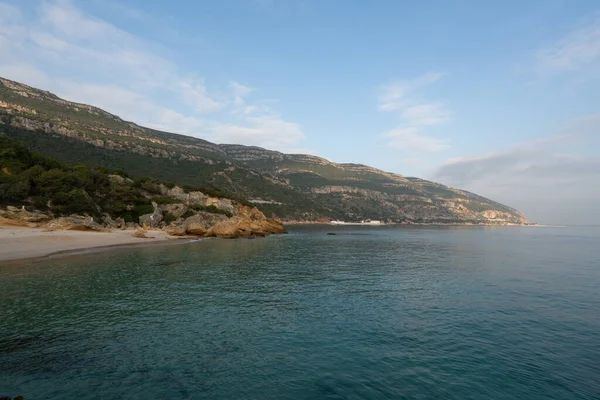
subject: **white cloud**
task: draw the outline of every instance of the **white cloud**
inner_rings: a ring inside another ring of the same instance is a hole
[[[217,111],[223,108],[224,104],[216,99],[211,97],[207,92],[206,88],[202,82],[195,81],[194,79],[182,79],[177,82],[172,89],[180,93],[186,104],[192,108],[196,113],[209,113]]]
[[[413,94],[415,90],[432,84],[439,80],[444,74],[442,73],[427,73],[411,81],[396,81],[388,84],[381,88],[380,100],[380,104],[379,108],[384,111],[390,111],[401,110],[408,102],[409,104],[408,97]]]
[[[399,81],[393,82],[381,88],[379,100],[379,110],[387,112],[391,112],[397,115],[399,122],[397,127],[384,133],[383,136],[389,140],[389,144],[396,148],[411,152],[421,153],[441,151],[449,146],[449,141],[425,135],[423,131],[429,127],[442,124],[450,120],[453,114],[441,103],[423,100],[418,95],[421,89],[438,81],[445,74],[439,73],[427,73],[411,81]]]
[[[292,148],[305,137],[298,124],[284,120],[260,101],[250,101],[252,89],[233,80],[225,85],[210,87],[203,78],[182,71],[162,53],[168,52],[156,44],[149,43],[110,23],[86,13],[69,0],[50,0],[42,2],[34,9],[19,8],[0,2],[0,76],[52,91],[69,100],[96,105],[125,119],[159,129],[202,137],[209,140],[241,138],[247,144],[254,144],[285,151]]]
[[[552,75],[565,72],[581,71],[591,68],[595,69],[599,66],[600,56],[600,17],[587,25],[580,28],[562,38],[555,43],[547,47],[537,51],[535,55],[538,72],[544,75]]]
[[[247,124],[243,126],[240,125],[228,124],[217,125],[213,130],[214,134],[213,139],[220,143],[236,143],[250,145],[256,145],[262,147],[280,149],[285,149],[290,152],[296,144],[306,138],[305,137],[299,125],[295,123],[287,122],[276,116],[263,116],[259,117],[246,117]]]
[[[416,153],[422,153],[439,151],[449,147],[449,142],[441,139],[421,135],[419,127],[410,126],[408,127],[393,129],[385,133],[384,137],[388,138],[390,145],[396,148],[403,149]]]
[[[245,98],[252,92],[251,88],[234,81],[230,81],[229,86],[232,92],[234,99],[234,106],[243,106],[245,103]]]

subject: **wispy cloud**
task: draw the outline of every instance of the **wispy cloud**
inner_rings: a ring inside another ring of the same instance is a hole
[[[594,211],[600,201],[600,157],[596,153],[588,156],[576,155],[586,148],[598,148],[600,144],[600,115],[592,115],[575,122],[562,133],[552,135],[536,140],[515,145],[503,151],[470,158],[459,158],[450,160],[438,168],[433,177],[451,185],[471,190],[501,201],[508,201],[531,217],[539,222],[568,223],[599,223],[600,219]],[[559,214],[564,219],[558,220]]]
[[[0,2],[0,76],[50,90],[67,99],[96,105],[125,118],[160,129],[198,136],[210,140],[259,145],[285,151],[294,148],[305,137],[298,124],[285,120],[270,108],[266,109],[260,100],[253,100],[251,87],[232,80],[228,83],[211,85],[204,77],[181,70],[163,54],[168,52],[155,44],[149,43],[107,21],[88,14],[69,0],[50,0],[42,2],[33,10],[13,6]]]
[[[597,69],[600,65],[600,18],[596,18],[591,22],[579,28],[552,44],[535,52],[536,68],[539,74],[543,76],[548,76],[568,72],[584,71],[590,68]]]
[[[256,146],[269,148],[284,148],[291,152],[295,152],[294,145],[306,138],[298,124],[284,121],[276,116],[270,116],[247,117],[245,126],[226,124],[214,126],[215,140],[221,143],[247,143],[251,141]]]
[[[379,104],[380,111],[395,113],[399,120],[398,126],[384,133],[383,136],[388,139],[390,144],[399,149],[420,153],[439,151],[449,147],[449,141],[426,135],[422,133],[429,127],[442,124],[450,120],[452,114],[441,102],[424,100],[419,96],[422,89],[437,82],[444,74],[440,73],[428,73],[410,81],[396,81],[383,86],[380,91]]]

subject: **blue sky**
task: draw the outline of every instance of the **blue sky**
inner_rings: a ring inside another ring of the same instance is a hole
[[[600,202],[600,4],[596,1],[426,1],[422,2],[305,0],[144,1],[86,0],[0,0],[0,75],[49,90],[70,100],[94,104],[137,123],[223,143],[241,143],[285,151],[313,153],[338,162],[358,162],[406,175],[427,178],[482,194],[523,210],[533,220],[549,223],[600,223],[597,207]]]

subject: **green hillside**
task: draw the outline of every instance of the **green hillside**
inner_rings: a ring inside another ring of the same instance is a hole
[[[351,221],[374,219],[395,222],[475,223],[528,223],[524,216],[514,209],[474,194],[417,178],[410,178],[358,164],[337,164],[316,156],[296,154],[287,154],[250,146],[214,144],[204,140],[142,127],[92,106],[65,101],[50,93],[15,82],[0,78],[0,129],[6,135],[22,143],[30,149],[63,162],[81,163],[89,166],[127,170],[133,178],[148,176],[182,185],[197,185],[214,187],[246,197],[264,212],[289,220],[341,219]]]

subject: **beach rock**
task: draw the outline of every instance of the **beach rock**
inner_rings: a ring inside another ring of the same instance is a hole
[[[152,214],[146,214],[139,217],[139,222],[142,227],[147,228],[155,228],[159,226],[159,224],[163,219],[163,214],[161,210],[155,202],[152,203],[154,210]]]
[[[8,206],[6,210],[0,210],[0,225],[20,226],[27,227],[39,227],[53,218],[48,215],[38,211],[32,211],[32,212],[12,206]]]
[[[117,225],[117,228],[124,229],[126,229],[126,223],[124,219],[122,218],[118,218],[114,220]]]
[[[192,235],[210,237],[235,238],[240,237],[249,238],[281,233],[287,233],[281,221],[274,219],[267,218],[261,211],[254,207],[235,205],[230,199],[218,199],[225,201],[217,202],[213,202],[209,199],[209,203],[203,205],[214,205],[218,208],[229,211],[234,217],[227,217],[226,215],[201,211],[189,217],[184,220],[180,218],[163,229],[170,235],[177,236]],[[183,203],[178,205],[167,205],[172,207],[161,207],[164,212],[175,213],[183,212]],[[196,196],[196,201],[200,198]]]
[[[104,214],[102,218],[102,221],[105,226],[109,228],[119,228],[120,226],[118,222],[114,220],[113,220],[111,216],[107,214]]]
[[[51,231],[54,230],[66,230],[89,231],[103,232],[108,231],[103,226],[94,221],[92,217],[82,216],[71,216],[69,217],[61,217],[51,221],[45,226],[46,229]]]
[[[244,237],[265,236],[271,234],[287,233],[281,221],[267,218],[254,220],[247,218],[242,218],[236,217],[216,224],[209,229],[204,236],[213,237],[231,238]]]
[[[183,223],[183,225],[187,234],[200,236],[205,235],[210,228],[216,224],[228,220],[228,218],[221,214],[217,214],[205,212],[200,212],[195,215],[187,218]]]
[[[125,229],[130,230],[134,230],[139,228],[140,226],[140,225],[134,222],[126,222],[125,225]]]
[[[186,229],[184,225],[178,225],[174,226],[170,226],[166,228],[167,235],[168,234],[172,236],[184,236],[188,233],[186,233]]]

